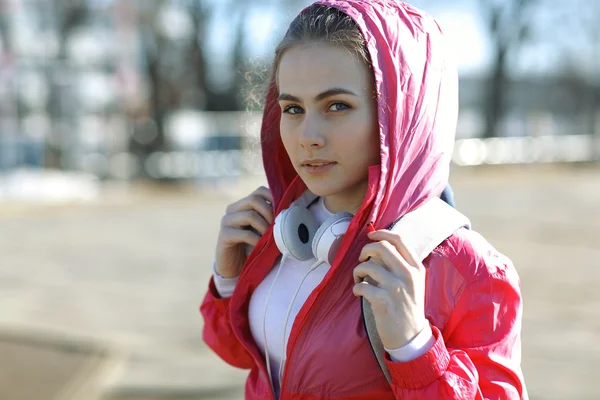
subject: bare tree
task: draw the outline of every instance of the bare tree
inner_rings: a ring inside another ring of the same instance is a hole
[[[592,156],[595,160],[600,161],[600,77],[597,71],[600,64],[600,2],[585,0],[573,0],[561,10],[562,25],[567,34],[563,35],[569,39],[564,41],[564,56],[561,60],[559,67],[563,70],[563,74],[580,83],[582,88],[578,93],[579,107],[580,112],[586,116],[586,133],[593,136],[595,142]]]
[[[209,83],[209,69],[207,63],[205,44],[211,40],[208,30],[208,21],[216,11],[214,4],[208,7],[207,2],[200,3],[198,2],[190,4],[189,9],[194,22],[194,39],[191,43],[188,58],[195,67],[196,85],[202,90],[205,101],[204,108],[210,111],[226,111],[239,110],[241,106],[239,96],[243,73],[240,69],[244,64],[246,54],[245,49],[245,40],[246,16],[253,5],[253,1],[243,0],[231,0],[221,5],[231,10],[228,21],[235,33],[231,45],[231,59],[230,64],[233,69],[233,80],[226,90],[214,90]]]
[[[52,5],[46,5],[54,9],[55,20],[59,46],[57,59],[52,61],[55,71],[67,69],[68,61],[67,46],[68,40],[74,31],[84,25],[89,15],[89,11],[82,0],[53,0]],[[50,100],[47,106],[49,114],[53,121],[71,117],[73,113],[63,86],[52,76],[47,79],[50,89]],[[62,140],[57,140],[55,145],[49,145],[46,149],[46,163],[48,167],[60,168],[64,166],[63,159],[64,156]],[[57,131],[52,133],[56,135]]]
[[[522,44],[531,37],[532,16],[537,0],[480,0],[481,9],[487,23],[488,30],[493,41],[494,51],[485,106],[485,126],[484,137],[492,137],[497,136],[497,126],[506,109],[505,100],[506,89],[508,80],[509,55],[516,53]]]
[[[582,35],[582,39],[589,43],[589,50],[586,54],[587,58],[584,62],[587,66],[592,66],[592,68],[587,68],[587,80],[589,83],[590,89],[587,96],[588,110],[588,125],[589,133],[594,136],[595,146],[595,152],[594,157],[596,161],[600,160],[600,77],[597,72],[600,65],[600,2],[596,1],[586,1],[578,7],[579,11],[576,15],[572,22],[574,30],[580,28]],[[577,46],[582,47],[580,41],[574,40],[573,46]]]
[[[130,150],[143,162],[153,152],[165,150],[165,119],[170,112],[182,107],[189,107],[210,111],[228,111],[241,109],[240,95],[243,71],[238,70],[243,66],[246,55],[244,38],[245,38],[246,17],[256,1],[238,0],[228,0],[221,2],[213,2],[198,0],[182,3],[180,11],[184,11],[190,19],[192,28],[188,39],[175,43],[161,31],[157,22],[164,7],[170,2],[163,0],[154,0],[151,5],[139,9],[140,27],[142,33],[145,64],[145,72],[149,88],[148,110],[141,110],[141,118],[134,115],[132,119],[143,119],[148,112],[155,123],[157,133],[150,143],[136,143],[135,138],[130,141]],[[221,50],[231,57],[230,65],[233,70],[233,80],[225,89],[211,85],[210,66],[211,59],[207,54],[207,45],[212,40],[209,26],[219,7],[226,7],[231,10],[226,21],[229,27],[235,32],[228,48]],[[172,72],[175,63],[177,72]]]

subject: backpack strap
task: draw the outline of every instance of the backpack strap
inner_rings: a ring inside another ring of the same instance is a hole
[[[414,251],[421,262],[438,246],[460,228],[466,227],[470,229],[470,222],[468,218],[439,198],[435,197],[417,209],[406,214],[391,225],[388,229],[400,235],[405,243]],[[391,385],[391,376],[385,362],[385,350],[376,328],[374,316],[369,302],[363,297],[361,301],[363,318],[366,330],[371,346],[379,364],[387,380]]]
[[[389,230],[399,234],[407,245],[414,250],[420,261],[424,260],[434,249],[458,230],[464,228],[471,229],[470,219],[439,198],[435,197],[417,209],[406,214],[391,225]],[[363,320],[370,343],[381,369],[390,385],[393,382],[385,361],[385,349],[377,331],[374,316],[369,302],[363,297],[361,301]],[[528,394],[524,379],[522,383],[522,400],[528,400]]]

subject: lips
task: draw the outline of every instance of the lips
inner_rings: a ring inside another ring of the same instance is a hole
[[[331,164],[332,164],[336,163],[333,161],[321,159],[314,159],[312,160],[305,160],[301,162],[301,166],[318,167],[320,167]]]
[[[302,170],[306,173],[310,175],[317,176],[321,176],[326,174],[336,166],[337,162],[332,161],[328,160],[305,160],[301,165]]]

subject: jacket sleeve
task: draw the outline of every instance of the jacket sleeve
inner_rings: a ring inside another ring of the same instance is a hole
[[[386,353],[386,362],[392,377],[392,389],[396,399],[499,399],[520,400],[524,390],[520,363],[521,359],[520,335],[522,312],[522,306],[518,278],[515,271],[513,277],[507,277],[503,271],[496,274],[481,277],[465,287],[456,304],[443,333],[437,327],[432,326],[435,339],[433,347],[420,357],[408,362],[393,362]]]
[[[220,357],[226,362],[231,365],[239,368],[248,369],[252,368],[254,362],[251,356],[233,333],[229,317],[229,306],[230,298],[221,298],[214,284],[214,278],[211,277],[208,291],[200,307],[200,311],[204,319],[203,339],[208,346]]]

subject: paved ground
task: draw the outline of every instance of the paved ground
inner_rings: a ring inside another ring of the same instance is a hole
[[[200,341],[202,322],[197,309],[205,291],[213,255],[217,225],[227,203],[252,189],[260,180],[246,180],[227,189],[209,187],[199,194],[188,190],[119,192],[112,190],[98,202],[35,208],[14,204],[0,204],[0,252],[3,256],[0,271],[0,342],[3,331],[10,330],[69,343],[79,341],[106,349],[109,356],[96,383],[104,386],[103,400],[193,399],[241,399],[241,383],[245,372],[228,367],[214,357]],[[600,168],[500,168],[456,169],[452,177],[459,208],[471,217],[474,227],[514,260],[521,274],[525,306],[523,365],[532,399],[600,399],[599,371],[600,349],[596,337],[600,331],[600,268]],[[14,371],[12,364],[0,343],[0,371]],[[0,385],[0,399],[18,399],[4,385]],[[30,356],[38,366],[43,364],[43,356]],[[46,361],[48,368],[57,368],[55,362]],[[30,374],[29,384],[40,385]]]

